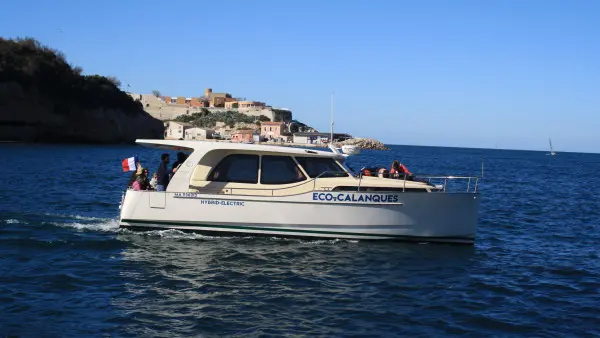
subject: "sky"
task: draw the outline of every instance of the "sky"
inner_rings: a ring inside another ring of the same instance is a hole
[[[559,1],[551,0],[428,1],[374,0],[314,1],[234,0],[224,1],[178,0],[166,1],[84,1],[0,0],[0,36],[6,38],[31,37],[64,53],[71,64],[82,67],[85,73],[116,77],[133,92],[146,93],[156,90],[168,96],[201,96],[206,88],[292,110],[294,117],[322,131],[329,131],[332,93],[335,101],[335,132],[348,132],[357,137],[371,137],[388,144],[421,145],[511,149],[547,150],[550,137],[556,151],[591,152],[600,153],[600,22],[600,0]]]

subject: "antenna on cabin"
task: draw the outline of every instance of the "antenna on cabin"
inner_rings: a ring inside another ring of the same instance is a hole
[[[334,92],[332,92],[331,97],[331,123],[330,140],[330,144],[333,145],[333,139],[334,121]]]

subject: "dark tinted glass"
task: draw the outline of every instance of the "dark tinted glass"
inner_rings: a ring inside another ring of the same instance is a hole
[[[224,158],[213,170],[209,176],[208,181],[225,182],[250,183],[258,183],[258,171],[259,155],[234,154],[236,155],[230,155]]]
[[[261,184],[285,184],[299,182],[307,179],[290,156],[274,156],[266,155],[262,156],[261,175]]]
[[[320,177],[345,177],[349,175],[332,159],[330,158],[301,157],[295,157],[298,162],[304,169],[311,178]]]

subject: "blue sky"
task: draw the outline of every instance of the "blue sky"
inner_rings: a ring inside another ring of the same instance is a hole
[[[501,1],[270,1],[266,0],[194,1],[20,1],[4,2],[0,14],[0,36],[8,38],[30,36],[65,53],[69,62],[82,67],[84,72],[115,76],[137,93],[158,89],[165,95],[200,96],[206,87],[293,110],[295,118],[328,132],[331,94],[335,92],[336,131],[375,138],[389,144],[403,144],[546,150],[550,136],[557,151],[600,152],[600,33],[600,0],[556,1],[551,0]]]

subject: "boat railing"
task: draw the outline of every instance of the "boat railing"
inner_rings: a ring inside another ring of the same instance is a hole
[[[403,180],[403,192],[406,191],[406,182],[421,182],[429,184],[433,188],[431,192],[449,192],[448,185],[452,186],[452,192],[459,192],[463,191],[469,193],[477,193],[478,184],[480,177],[476,176],[431,175],[429,174],[420,174],[410,175],[404,174],[397,178],[383,177],[387,179]],[[363,178],[364,176],[362,172],[354,176],[359,178],[358,191],[360,191]]]
[[[415,180],[425,182],[437,188],[441,187],[441,189],[436,189],[431,191],[438,192],[449,192],[450,190],[458,192],[477,193],[478,185],[480,177],[476,176],[465,176],[443,175],[419,175],[421,174],[413,176]],[[405,183],[408,178],[406,174],[403,179]]]
[[[459,192],[476,193],[478,187],[479,177],[475,176],[464,176],[422,175],[411,176],[405,175],[404,176],[393,180],[403,180],[402,191],[406,191],[407,182],[420,182],[427,183],[431,188],[431,192],[439,193],[454,192]],[[255,196],[275,196],[284,191],[289,190],[296,190],[296,194],[304,194],[302,193],[317,191],[316,180],[331,175],[335,177],[341,174],[347,175],[348,173],[344,171],[325,171],[310,180],[299,182],[295,184],[279,188],[266,189],[262,186],[258,188],[252,187],[238,187],[226,188],[230,191],[226,194],[237,195],[235,191],[261,191]],[[206,187],[198,187],[199,193],[211,194],[212,193],[223,194],[223,188],[213,189]],[[357,188],[357,192],[366,191],[366,188],[361,189],[361,184],[363,184],[363,174],[353,176],[359,179]],[[297,189],[302,187],[306,187],[306,189]]]

